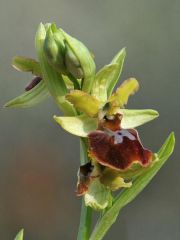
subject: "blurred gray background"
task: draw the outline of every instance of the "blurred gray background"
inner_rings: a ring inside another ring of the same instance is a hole
[[[121,81],[132,76],[138,79],[141,87],[139,92],[129,100],[128,108],[154,108],[160,112],[160,118],[144,126],[139,129],[144,145],[156,152],[171,131],[175,131],[177,142],[175,152],[171,158],[149,185],[131,204],[124,208],[115,224],[105,238],[107,240],[113,239],[128,240],[180,240],[180,158],[180,149],[178,145],[179,138],[180,110],[180,32],[179,24],[180,20],[180,0],[93,0],[89,1],[75,0],[33,0],[29,1],[21,0],[0,0],[0,102],[1,106],[9,99],[22,93],[25,86],[31,79],[31,75],[15,71],[11,66],[11,58],[15,55],[36,56],[34,46],[34,36],[39,22],[55,22],[65,30],[85,43],[94,54],[98,69],[111,61],[112,57],[123,47],[127,46],[127,56]],[[16,110],[0,109],[0,239],[7,240],[13,239],[18,230],[23,227],[25,231],[25,240],[75,240],[79,223],[80,206],[81,200],[75,196],[76,174],[79,163],[79,143],[77,139],[63,131],[53,120],[52,115],[60,113],[51,98],[50,98],[42,104],[30,109]]]

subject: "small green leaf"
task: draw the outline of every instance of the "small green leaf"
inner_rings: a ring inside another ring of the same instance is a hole
[[[96,117],[99,111],[101,105],[99,100],[98,100],[94,97],[90,95],[89,94],[79,90],[75,90],[66,95],[66,99],[73,104],[75,108],[81,112],[82,112],[91,117]]]
[[[147,185],[160,169],[171,155],[172,154],[174,149],[175,141],[174,133],[171,133],[161,148],[157,155],[157,160],[155,164],[150,168],[145,171],[144,174],[141,175],[134,180],[131,188],[127,189],[124,189],[116,198],[111,208],[105,212],[105,214],[100,219],[97,224],[90,238],[90,240],[101,240],[104,236],[108,230],[115,221],[118,216],[120,210],[134,199]]]
[[[154,110],[148,109],[137,110],[133,109],[121,109],[117,112],[123,113],[123,116],[121,124],[122,128],[126,129],[133,128],[137,127],[146,123],[153,120],[159,116],[158,112]]]
[[[118,64],[118,67],[114,73],[113,71],[113,73],[109,79],[108,92],[107,90],[108,94],[108,98],[111,95],[114,88],[120,77],[123,67],[124,62],[126,55],[126,51],[124,47],[113,59],[111,63],[112,64]]]
[[[95,75],[95,72],[96,68],[95,63],[89,51],[83,43],[72,37],[66,33],[62,30],[62,32],[66,41],[66,42],[72,51],[74,55],[78,60],[80,64],[81,68],[83,72],[83,81],[82,90],[86,92],[90,92],[91,90]]]
[[[77,136],[83,137],[87,137],[88,133],[97,129],[97,120],[95,119],[90,118],[84,115],[79,115],[81,116],[71,117],[60,117],[54,116],[55,121],[59,124],[60,124],[62,128],[68,132]]]
[[[35,87],[19,96],[7,102],[4,106],[4,107],[17,108],[24,108],[31,107],[41,102],[46,99],[49,95],[49,92],[43,80],[42,81],[35,86]]]
[[[112,204],[112,200],[111,191],[106,187],[102,184],[100,183],[99,179],[94,179],[90,184],[87,192],[84,197],[85,203],[85,205],[90,207],[97,211],[101,211],[108,207]]]
[[[23,228],[16,236],[14,240],[23,240],[24,230]]]
[[[108,99],[109,105],[110,103],[110,108],[108,112],[109,114],[113,114],[116,109],[119,108],[123,108],[125,104],[127,104],[129,96],[133,94],[138,90],[139,86],[138,81],[136,79],[132,78],[129,79],[123,82],[113,95]]]
[[[39,62],[38,62],[35,60],[30,58],[19,56],[15,56],[12,60],[12,65],[16,70],[24,72],[32,72],[32,74],[38,76],[42,76],[41,70]]]
[[[113,77],[115,73],[116,74],[118,66],[118,64],[110,64],[105,66],[96,74],[91,94],[97,98],[101,101],[105,102],[106,100],[107,102],[107,88],[110,81],[111,83],[112,75]]]

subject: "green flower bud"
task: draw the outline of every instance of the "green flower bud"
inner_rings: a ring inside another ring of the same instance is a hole
[[[44,50],[46,57],[48,61],[56,70],[62,74],[68,75],[67,74],[66,67],[64,62],[65,56],[65,49],[64,38],[61,32],[62,31],[57,30],[56,31],[54,27],[49,27],[47,31],[45,40],[44,45]]]
[[[53,23],[51,26],[47,25],[45,42],[44,43],[44,49],[45,55],[50,65],[56,69],[56,71],[64,75],[68,76],[73,83],[76,89],[81,89],[86,92],[90,92],[94,80],[95,72],[95,64],[90,52],[85,46],[85,45],[76,39],[72,37],[66,33],[61,29],[57,29]],[[76,79],[84,79],[81,81],[81,85],[80,87]]]
[[[66,52],[65,57],[65,62],[67,69],[71,74],[73,77],[83,79],[81,86],[82,90],[86,92],[90,92],[91,90],[95,75],[95,71],[96,67],[93,59],[91,54],[84,44],[78,40],[72,37],[66,33],[61,29],[63,35],[65,39]]]
[[[74,77],[78,79],[82,79],[84,77],[83,68],[82,70],[81,65],[78,59],[73,52],[67,43],[65,42],[66,49],[65,54],[65,62],[67,69],[73,76]]]

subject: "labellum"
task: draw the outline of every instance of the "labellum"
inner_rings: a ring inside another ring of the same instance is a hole
[[[77,192],[77,196],[81,196],[85,194],[87,192],[88,188],[89,185],[91,180],[91,176],[94,166],[90,164],[92,163],[90,162],[89,162],[85,164],[80,166],[78,173],[78,178],[77,189],[76,194]]]
[[[121,122],[123,115],[121,114],[117,114],[109,117],[105,117],[99,121],[99,126],[97,130],[92,132],[88,135],[89,145],[89,150],[90,156],[100,164],[116,170],[126,170],[130,168],[134,163],[138,163],[144,167],[148,166],[152,162],[153,153],[149,150],[143,147],[138,134],[137,130],[133,129],[121,129]]]

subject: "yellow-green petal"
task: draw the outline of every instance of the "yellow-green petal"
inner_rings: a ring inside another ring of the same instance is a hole
[[[129,96],[133,94],[138,90],[139,86],[138,81],[134,78],[130,78],[123,82],[113,95],[109,97],[108,101],[110,105],[109,114],[113,114],[116,109],[119,108],[123,108],[125,104],[127,104]]]
[[[99,110],[101,106],[101,102],[94,97],[85,92],[79,90],[75,90],[66,95],[66,99],[73,104],[76,109],[81,112],[84,113],[90,117],[96,117],[98,114]]]

